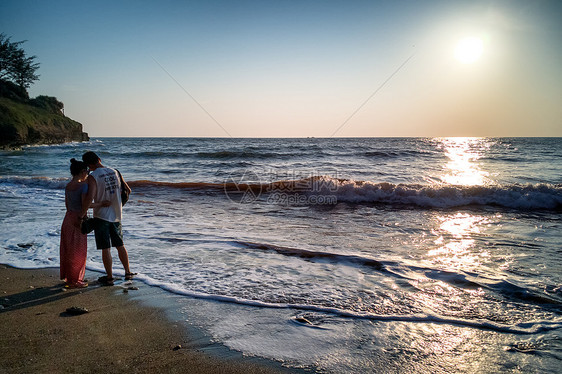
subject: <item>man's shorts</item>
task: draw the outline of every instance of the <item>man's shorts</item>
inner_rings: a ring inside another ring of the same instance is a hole
[[[106,249],[106,248],[123,246],[123,240],[122,227],[121,222],[110,222],[97,218],[96,217],[95,228],[95,237],[96,245],[97,249]]]

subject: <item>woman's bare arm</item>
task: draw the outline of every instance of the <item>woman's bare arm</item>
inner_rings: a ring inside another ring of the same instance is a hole
[[[82,207],[82,213],[81,217],[86,216],[87,212],[87,211],[92,205],[92,201],[97,189],[95,178],[93,176],[89,175],[87,179],[88,188],[87,192],[84,196],[83,194]]]

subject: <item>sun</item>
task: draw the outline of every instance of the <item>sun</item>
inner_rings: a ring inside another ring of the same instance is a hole
[[[482,39],[475,37],[467,37],[459,41],[455,49],[455,56],[461,63],[468,64],[476,62],[481,56],[483,52],[483,43]]]

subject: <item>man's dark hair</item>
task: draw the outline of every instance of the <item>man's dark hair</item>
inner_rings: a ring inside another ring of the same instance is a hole
[[[82,157],[83,162],[87,165],[93,165],[97,163],[100,159],[97,154],[91,151],[87,151],[89,152],[84,153]]]

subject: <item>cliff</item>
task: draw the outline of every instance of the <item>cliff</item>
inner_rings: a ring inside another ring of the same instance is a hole
[[[0,148],[9,148],[34,144],[54,144],[75,141],[89,141],[88,133],[83,132],[83,125],[63,115],[62,110],[62,103],[51,97],[41,96],[35,99],[27,100],[16,100],[6,97],[0,97]]]

